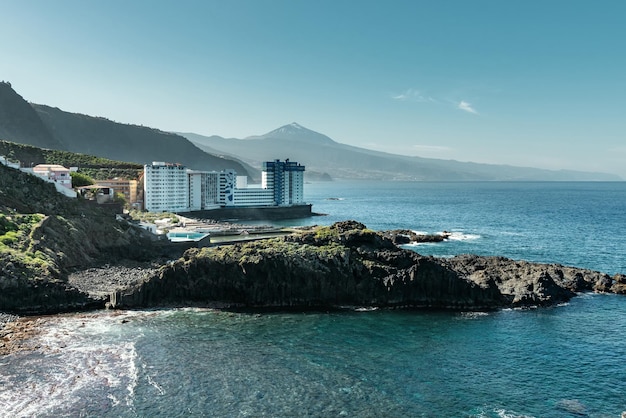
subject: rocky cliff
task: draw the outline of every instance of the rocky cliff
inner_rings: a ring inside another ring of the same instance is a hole
[[[9,139],[18,142],[44,148],[65,149],[63,145],[56,139],[41,120],[36,112],[29,103],[13,90],[10,84],[6,82],[0,82],[0,139]]]
[[[139,307],[192,302],[206,303],[217,302],[238,307],[257,308],[329,308],[341,306],[362,306],[461,309],[495,309],[505,307],[549,305],[569,300],[577,291],[590,290],[626,293],[626,276],[610,277],[602,273],[557,265],[536,264],[496,257],[462,256],[450,259],[427,257],[399,248],[386,235],[369,230],[357,222],[347,221],[328,227],[320,227],[282,238],[214,248],[193,249],[186,252],[184,257],[166,266],[137,286],[112,295],[111,305],[115,307]]]
[[[157,255],[156,250],[139,231],[127,224],[116,221],[114,214],[98,206],[79,199],[70,199],[58,193],[53,185],[38,178],[0,164],[0,311],[40,313],[80,309],[92,306],[103,306],[105,302],[96,300],[68,283],[68,275],[73,269],[85,267],[102,260],[134,259],[139,260],[151,259]]]

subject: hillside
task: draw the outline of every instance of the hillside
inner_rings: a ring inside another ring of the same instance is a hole
[[[0,139],[9,139],[16,142],[47,148],[58,149],[64,149],[63,145],[53,137],[41,120],[35,110],[19,95],[12,89],[10,84],[5,82],[0,82]]]
[[[534,168],[464,162],[395,155],[342,144],[326,136],[303,127],[295,122],[265,134],[242,139],[213,136],[209,137],[191,133],[182,134],[203,149],[219,151],[226,155],[235,155],[254,166],[259,166],[263,160],[275,158],[289,158],[305,165],[307,170],[327,173],[336,178],[361,179],[436,181],[519,181],[525,180],[566,181],[615,181],[622,180],[617,176],[604,173],[593,173],[573,171],[554,171]]]
[[[140,164],[116,161],[91,155],[48,149],[43,149],[38,147],[0,140],[0,154],[5,156],[12,160],[20,161],[23,167],[27,167],[42,164],[58,164],[68,167],[78,167],[80,172],[94,179],[106,179],[118,177],[132,179],[137,179],[143,170],[143,166]]]
[[[54,107],[29,103],[23,98],[7,83],[0,83],[0,139],[39,147],[93,155],[115,160],[144,164],[154,161],[164,161],[184,164],[190,168],[201,170],[219,170],[231,168],[242,174],[249,174],[243,164],[233,159],[212,155],[203,151],[186,139],[177,135],[142,126],[122,124],[104,118],[66,112]]]
[[[156,250],[140,231],[125,223],[117,221],[114,214],[108,210],[83,199],[72,199],[59,194],[53,185],[37,177],[0,164],[0,246],[0,311],[28,312],[32,311],[41,312],[77,309],[89,306],[96,302],[68,284],[68,275],[74,268],[84,268],[97,261],[126,259],[139,261],[152,259]]]

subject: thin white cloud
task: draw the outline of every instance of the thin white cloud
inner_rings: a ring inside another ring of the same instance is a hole
[[[423,102],[435,102],[436,100],[429,96],[424,95],[419,90],[415,89],[407,89],[407,90],[399,94],[392,96],[393,99],[402,101]]]
[[[462,101],[458,103],[457,108],[466,112],[474,114],[478,114],[478,112],[474,109],[470,103],[462,100]]]
[[[433,103],[446,105],[451,104],[456,108],[472,114],[478,115],[479,113],[472,105],[472,104],[464,100],[458,101],[442,98],[438,99],[428,95],[417,89],[409,88],[403,92],[391,96],[394,100],[410,102]]]

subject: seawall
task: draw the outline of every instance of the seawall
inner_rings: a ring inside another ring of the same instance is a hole
[[[243,207],[221,208],[211,210],[195,211],[179,213],[180,215],[192,218],[218,220],[222,221],[227,220],[275,220],[303,218],[313,216],[311,204],[303,204],[305,205],[285,206],[251,207]]]

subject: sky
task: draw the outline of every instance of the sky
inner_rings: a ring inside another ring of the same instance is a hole
[[[346,0],[130,0],[0,0],[0,80],[9,81],[17,92],[28,101],[65,110],[170,131],[241,138],[266,133],[292,121],[349,145],[404,155],[543,168],[606,172],[626,176],[626,1],[533,0],[515,1],[490,0],[392,1]]]

